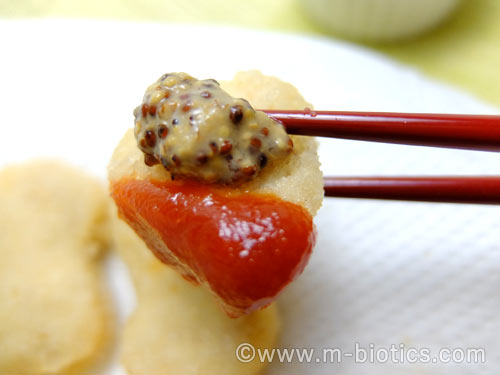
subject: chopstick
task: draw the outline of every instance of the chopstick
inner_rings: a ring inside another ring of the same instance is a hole
[[[393,113],[313,111],[306,109],[302,111],[265,110],[266,113],[283,124],[289,134],[303,135],[400,144],[452,148],[485,151],[500,151],[500,116],[488,115],[425,114]]]
[[[482,204],[500,204],[500,176],[468,176],[428,177],[324,177],[324,184],[325,196],[330,197],[359,198],[417,201]]]
[[[303,111],[263,110],[269,115],[283,124],[289,134],[325,137],[366,141],[484,151],[500,152],[500,116],[488,115],[432,114],[368,112],[313,111],[307,108]],[[500,204],[500,176],[455,176],[439,177],[422,176],[418,177],[324,177],[325,196],[332,197],[357,198],[481,204]]]

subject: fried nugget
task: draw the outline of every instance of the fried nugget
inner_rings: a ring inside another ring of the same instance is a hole
[[[1,375],[72,374],[81,373],[100,356],[110,332],[110,310],[101,278],[101,262],[104,250],[108,245],[108,226],[109,200],[103,186],[97,181],[76,169],[54,161],[35,161],[26,164],[11,166],[0,171],[0,371]]]
[[[242,363],[237,360],[235,351],[240,343],[250,343],[256,348],[269,348],[274,346],[279,331],[280,321],[275,303],[265,309],[237,319],[229,319],[219,307],[208,290],[186,282],[179,274],[156,259],[144,243],[131,228],[117,218],[114,224],[115,244],[130,270],[137,294],[137,307],[127,323],[123,340],[122,361],[130,375],[197,374],[259,374],[265,369],[265,364],[255,360],[249,363]],[[271,165],[255,179],[239,188],[252,192],[274,195],[303,207],[314,216],[321,205],[323,197],[322,175],[319,166],[316,141],[310,137],[293,136],[295,153],[289,158]],[[294,87],[275,78],[265,76],[258,72],[245,72],[237,75],[232,82],[223,83],[223,87],[232,95],[244,97],[258,108],[302,109],[309,106]],[[165,180],[166,172],[160,165],[149,167],[145,165],[143,155],[137,146],[131,129],[124,137],[115,151],[109,166],[109,176],[111,183],[125,176],[133,176],[138,179]]]
[[[256,360],[246,363],[238,361],[235,352],[240,343],[251,343],[256,348],[271,348],[275,344],[280,324],[278,312],[275,305],[239,319],[231,319],[221,310],[209,291],[187,282],[176,272],[157,260],[133,230],[116,217],[114,225],[115,246],[127,265],[134,283],[137,299],[137,307],[127,322],[123,336],[121,360],[129,375],[200,374],[235,375],[255,375],[266,365]]]

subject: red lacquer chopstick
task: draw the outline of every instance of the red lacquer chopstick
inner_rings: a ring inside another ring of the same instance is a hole
[[[289,134],[303,135],[378,142],[484,151],[500,151],[500,116],[488,115],[432,114],[318,111],[306,109],[302,111],[265,110],[266,113],[283,124]],[[447,177],[324,177],[325,195],[331,197],[362,198],[438,202],[488,204],[500,204],[500,176],[451,176]]]
[[[360,198],[418,201],[460,203],[487,204],[500,204],[500,176],[495,176],[451,176],[447,177],[324,177],[324,183],[325,195],[329,197]]]
[[[293,134],[378,142],[451,148],[485,151],[500,151],[500,116],[488,115],[423,114],[391,113],[314,111],[308,109],[301,111],[283,111],[265,110],[270,116],[283,123],[288,133]]]

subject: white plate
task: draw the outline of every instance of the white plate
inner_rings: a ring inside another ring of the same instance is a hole
[[[58,156],[105,178],[105,167],[114,146],[126,128],[133,126],[132,110],[140,101],[145,87],[166,71],[186,71],[200,78],[229,79],[237,70],[256,69],[294,83],[317,109],[472,113],[497,113],[494,109],[463,93],[430,80],[375,53],[345,43],[294,35],[213,27],[86,21],[45,20],[41,21],[1,21],[0,99],[1,107],[0,165],[46,154]],[[404,363],[360,364],[347,356],[339,363],[298,363],[272,363],[270,374],[325,374],[396,373],[443,374],[494,373],[500,366],[500,324],[498,291],[500,286],[500,216],[498,207],[327,199],[316,221],[319,234],[318,244],[306,272],[279,299],[285,322],[280,345],[292,348],[338,348],[348,353],[354,351],[356,342],[364,349],[373,344],[375,350],[403,345],[407,348],[430,348],[436,356],[439,348],[485,348],[485,364]],[[500,157],[496,154],[330,140],[322,140],[320,152],[325,174],[499,174]],[[112,262],[110,277],[123,317],[131,311],[133,299],[130,285],[119,263]],[[119,374],[119,368],[113,364],[106,374]]]

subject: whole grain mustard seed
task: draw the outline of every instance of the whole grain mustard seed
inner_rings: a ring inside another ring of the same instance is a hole
[[[179,167],[181,165],[181,161],[179,157],[178,156],[174,154],[172,157],[172,160],[177,167]]]
[[[260,148],[262,144],[261,140],[257,138],[253,137],[252,139],[251,137],[251,145],[256,148],[259,149],[260,149]]]
[[[267,162],[267,158],[265,154],[261,153],[258,158],[259,166],[262,168],[266,166]]]
[[[204,154],[199,156],[198,155],[197,160],[200,165],[202,165],[208,162],[209,157],[207,156],[209,155]]]
[[[156,144],[156,136],[154,132],[150,130],[147,130],[145,133],[145,138],[146,142],[149,147],[154,147]]]
[[[153,166],[159,163],[157,159],[152,155],[150,154],[144,154],[144,161],[147,166]]]
[[[243,109],[241,105],[236,105],[230,108],[230,118],[233,124],[237,124],[242,120],[243,116]]]
[[[168,135],[168,129],[166,125],[164,124],[160,124],[158,128],[158,136],[163,139]]]
[[[232,148],[232,145],[230,141],[226,140],[225,140],[222,145],[220,149],[220,153],[224,155],[230,152]]]
[[[164,75],[147,90],[140,106],[135,109],[135,133],[139,148],[144,152],[144,163],[150,167],[159,163],[170,172],[171,178],[187,178],[209,183],[238,184],[252,179],[273,160],[287,157],[293,147],[293,143],[281,124],[273,120],[262,112],[255,111],[245,99],[232,97],[221,89],[218,82],[212,79],[198,80],[185,73],[169,73]]]

